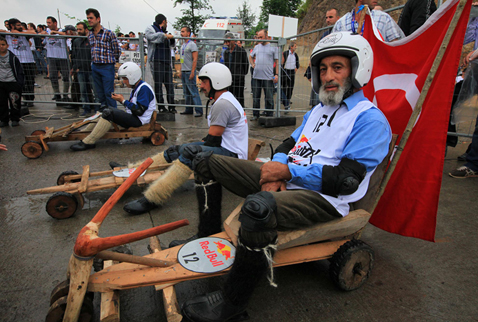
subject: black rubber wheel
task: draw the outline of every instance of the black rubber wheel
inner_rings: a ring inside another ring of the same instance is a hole
[[[78,207],[78,202],[76,198],[72,194],[65,192],[57,192],[51,196],[47,202],[46,206],[46,210],[49,215],[56,219],[65,219],[71,217],[76,211]]]
[[[26,157],[30,159],[34,159],[38,158],[42,155],[43,151],[43,147],[42,144],[36,141],[28,141],[23,144],[21,148],[22,154]]]
[[[50,306],[60,298],[68,295],[69,291],[69,280],[66,280],[60,283],[52,290],[50,298]],[[91,292],[87,291],[85,296],[92,300],[94,299],[94,292]]]
[[[62,322],[66,310],[67,302],[67,296],[63,296],[58,299],[51,305],[46,317],[45,322]],[[78,321],[81,322],[88,322],[92,321],[94,313],[94,309],[93,302],[89,297],[85,296],[81,309],[80,314]]]
[[[373,267],[374,257],[374,252],[372,248],[364,242],[360,240],[350,240],[340,247],[330,260],[329,272],[332,280],[337,287],[346,291],[352,291],[362,286],[369,277]]]
[[[114,252],[126,254],[133,255],[132,249],[130,245],[128,244],[124,244],[126,245],[121,245],[113,248],[113,249],[110,250]],[[104,269],[104,260],[95,257],[93,263],[93,267],[95,272],[98,272]]]
[[[57,185],[61,185],[65,184],[65,176],[70,175],[78,175],[79,173],[75,171],[69,170],[62,172],[57,179]],[[80,179],[76,179],[74,180],[69,181],[71,182],[79,182],[82,180]]]

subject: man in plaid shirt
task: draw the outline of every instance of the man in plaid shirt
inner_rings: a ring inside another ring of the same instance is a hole
[[[390,15],[382,11],[373,10],[377,4],[377,0],[356,0],[356,6],[352,11],[346,14],[336,22],[332,31],[332,32],[349,31],[362,34],[363,30],[358,30],[358,21],[359,13],[362,9],[364,5],[368,5],[371,11],[371,16],[377,28],[385,41],[388,42],[394,41],[405,37],[404,33]]]
[[[86,12],[88,23],[92,29],[90,31],[88,36],[91,47],[92,67],[92,74],[97,100],[101,105],[101,109],[108,107],[117,108],[117,102],[111,98],[111,94],[114,93],[115,63],[119,61],[120,50],[116,36],[112,31],[104,28],[101,24],[101,19],[98,10],[90,8],[86,10]]]

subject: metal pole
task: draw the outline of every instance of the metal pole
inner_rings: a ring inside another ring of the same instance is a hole
[[[142,74],[142,79],[144,80],[146,79],[145,68],[145,52],[144,41],[144,37],[142,32],[139,32],[138,34],[139,42],[139,46],[140,58],[141,58],[140,62],[140,66]]]
[[[281,70],[282,66],[282,53],[283,51],[282,38],[280,38],[278,44],[278,65],[276,71],[277,69],[278,80],[277,89],[276,116],[279,117],[281,116],[280,110],[281,98],[282,91],[281,84],[282,86],[281,78],[282,74]]]

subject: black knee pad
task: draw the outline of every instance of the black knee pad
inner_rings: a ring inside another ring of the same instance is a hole
[[[200,145],[188,145],[183,149],[182,156],[190,160],[193,160],[196,156],[197,155],[203,151],[202,146]]]
[[[200,152],[196,154],[192,160],[192,169],[196,171],[197,168],[202,176],[211,177],[210,180],[212,180],[212,175],[210,171],[209,162],[210,157],[213,155],[213,151],[206,151],[204,152]]]
[[[239,216],[239,220],[243,229],[253,232],[256,231],[261,231],[273,229],[277,226],[277,221],[276,217],[277,205],[273,196],[270,192],[262,191],[261,192],[247,196],[241,210],[241,214]]]
[[[102,111],[102,117],[107,120],[110,121],[112,121],[113,115],[113,108],[111,108],[107,107],[109,108],[104,108]]]
[[[179,158],[179,145],[173,145],[169,147],[164,151],[164,156],[167,162],[170,163]]]

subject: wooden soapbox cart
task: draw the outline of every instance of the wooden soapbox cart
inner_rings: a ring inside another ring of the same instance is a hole
[[[60,141],[73,141],[82,140],[88,136],[92,131],[81,131],[82,128],[96,120],[98,113],[94,116],[57,129],[45,127],[45,130],[37,130],[31,133],[31,135],[25,137],[25,142],[21,148],[22,154],[29,159],[35,159],[40,157],[44,151],[49,151],[48,143]],[[117,124],[112,123],[113,129],[109,130],[101,139],[126,139],[138,137],[142,137],[151,141],[153,145],[161,145],[168,137],[168,132],[160,123],[156,122],[157,113],[155,110],[152,115],[150,123],[137,127],[133,127],[125,129],[120,129]]]
[[[182,317],[176,297],[174,285],[180,282],[226,274],[228,269],[212,273],[203,273],[189,270],[182,265],[178,254],[184,245],[161,250],[157,235],[188,224],[188,220],[183,220],[139,232],[118,236],[102,238],[98,237],[99,228],[109,212],[122,195],[152,161],[148,159],[120,186],[92,220],[81,231],[77,239],[68,267],[66,280],[58,285],[51,293],[50,309],[46,318],[46,322],[73,321],[90,321],[93,315],[92,292],[101,292],[101,321],[120,321],[119,312],[119,291],[134,288],[154,285],[157,290],[163,290],[163,297],[167,320],[176,322],[181,321]],[[372,177],[367,195],[354,206],[359,210],[351,211],[346,217],[298,231],[279,232],[278,249],[274,258],[274,267],[327,259],[331,261],[329,270],[333,282],[341,289],[349,291],[359,288],[368,278],[373,267],[374,253],[371,247],[359,239],[362,231],[371,216],[367,209],[374,207],[378,192],[389,157],[387,157],[377,169]],[[224,222],[225,231],[212,236],[236,246],[240,223],[238,219],[241,206],[240,204]],[[150,237],[150,255],[136,256],[106,251],[106,249]],[[105,260],[103,270],[90,275],[95,257]]]
[[[95,172],[90,172],[89,165],[84,165],[82,175],[70,170],[62,172],[57,179],[57,185],[55,186],[27,191],[28,195],[53,193],[46,203],[46,210],[49,215],[57,219],[65,219],[71,217],[78,209],[82,209],[84,205],[84,193],[110,189],[118,187],[125,181],[127,177],[114,175],[122,168],[107,171]],[[144,175],[139,177],[135,182],[136,185],[143,186],[154,181],[163,174],[170,164],[148,168]],[[266,144],[259,140],[250,138],[248,148],[248,160],[255,160],[260,150]]]

